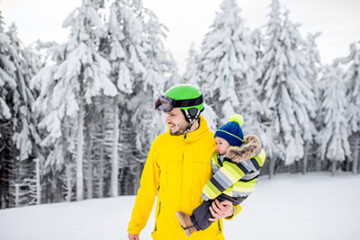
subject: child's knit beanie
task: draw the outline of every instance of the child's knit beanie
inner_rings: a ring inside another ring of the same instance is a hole
[[[244,120],[243,119],[242,115],[238,114],[233,114],[230,118],[228,123],[227,123],[218,129],[215,133],[214,137],[219,137],[224,139],[232,146],[241,146],[243,143],[244,135],[241,126],[242,125]]]

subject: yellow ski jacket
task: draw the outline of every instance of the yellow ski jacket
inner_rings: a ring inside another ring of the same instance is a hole
[[[179,136],[171,136],[169,131],[158,136],[154,141],[152,145],[142,173],[140,184],[128,229],[128,233],[133,234],[139,234],[141,230],[145,227],[152,209],[156,196],[157,196],[155,225],[152,234],[153,239],[158,240],[206,240],[215,240],[224,239],[222,231],[222,220],[216,221],[207,230],[196,232],[187,238],[179,223],[175,213],[177,211],[183,211],[190,215],[192,212],[203,200],[201,196],[203,187],[210,178],[212,173],[211,164],[211,155],[215,152],[216,146],[213,133],[209,129],[206,120],[200,115],[200,126],[196,131],[188,133],[185,140],[183,135]],[[241,208],[235,208],[237,212]]]

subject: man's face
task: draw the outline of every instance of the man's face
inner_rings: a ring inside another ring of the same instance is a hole
[[[169,126],[170,130],[170,134],[175,136],[180,135],[182,135],[186,129],[189,125],[190,124],[186,121],[184,116],[179,108],[175,108],[170,112],[166,112],[167,115],[166,122]]]

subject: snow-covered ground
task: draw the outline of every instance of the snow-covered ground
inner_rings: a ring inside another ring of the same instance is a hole
[[[326,173],[304,175],[278,175],[271,181],[266,178],[261,178],[252,196],[243,203],[243,211],[232,221],[225,221],[224,230],[226,240],[232,240],[242,239],[247,240],[259,239],[274,240],[360,240],[360,175],[343,174],[333,177]],[[11,209],[0,210],[0,240],[116,240],[123,240],[127,239],[126,231],[135,197],[131,196],[96,200],[88,200],[80,202],[51,204]],[[154,224],[153,216],[151,216],[147,226],[140,236],[141,240],[151,239],[150,234]]]

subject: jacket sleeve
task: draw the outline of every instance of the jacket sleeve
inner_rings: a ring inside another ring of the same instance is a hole
[[[157,162],[157,158],[158,154],[156,148],[156,142],[154,141],[148,155],[142,174],[140,182],[140,187],[137,194],[130,221],[128,227],[128,233],[138,235],[145,226],[147,222],[153,207],[155,198],[158,192],[160,174],[160,170]]]
[[[236,163],[229,161],[224,161],[223,166],[219,168],[219,169],[206,184],[203,189],[202,197],[206,201],[210,199],[214,199],[218,196],[225,190],[234,184],[245,175],[248,171],[246,167],[244,166],[243,162]]]
[[[226,220],[232,220],[235,216],[239,215],[238,214],[242,209],[243,208],[239,205],[235,205],[237,206],[233,206],[234,212],[232,216],[224,218]]]

